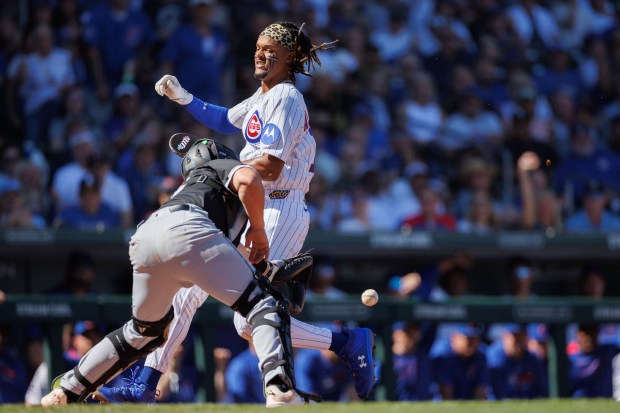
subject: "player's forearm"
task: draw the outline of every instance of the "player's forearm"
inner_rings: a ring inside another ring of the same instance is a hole
[[[194,96],[193,100],[185,106],[186,110],[198,121],[211,129],[223,134],[230,134],[239,132],[240,130],[229,121],[227,116],[228,110],[227,108],[207,103]]]
[[[255,229],[260,229],[264,228],[264,221],[263,217],[264,205],[264,188],[257,174],[256,178],[247,183],[243,184],[238,187],[238,196],[243,205],[251,225]]]

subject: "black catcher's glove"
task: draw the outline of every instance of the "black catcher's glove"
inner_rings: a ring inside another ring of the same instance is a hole
[[[270,267],[268,271],[265,275],[270,280],[273,287],[284,295],[289,302],[289,311],[292,317],[298,315],[303,309],[305,302],[306,292],[312,272],[313,258],[308,252],[304,252],[288,259],[269,261]]]

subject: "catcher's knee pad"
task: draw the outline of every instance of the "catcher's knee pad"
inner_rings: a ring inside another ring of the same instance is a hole
[[[152,322],[140,320],[132,316],[132,319],[134,330],[140,334],[147,337],[154,337],[156,341],[160,341],[160,345],[164,343],[167,339],[170,325],[174,317],[174,309],[171,307],[167,314],[160,320]]]
[[[259,302],[266,296],[266,292],[263,286],[261,286],[257,277],[254,277],[236,301],[232,304],[231,308],[245,318],[249,314],[256,305]]]
[[[90,394],[100,386],[104,384],[112,377],[136,361],[149,354],[161,345],[166,341],[170,323],[175,315],[172,307],[169,312],[160,320],[152,322],[144,321],[132,317],[133,328],[140,336],[153,338],[140,348],[136,348],[133,342],[136,338],[127,338],[124,331],[127,325],[125,325],[108,334],[105,338],[111,342],[116,353],[114,362],[110,368],[106,371],[97,379],[91,382],[82,375],[79,370],[79,365],[73,369],[76,379],[86,388],[84,394]]]

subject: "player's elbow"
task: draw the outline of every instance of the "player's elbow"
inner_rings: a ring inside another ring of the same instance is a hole
[[[231,182],[232,189],[233,189],[237,192],[239,192],[246,188],[259,187],[262,189],[262,183],[261,178],[255,169],[251,168],[244,167],[237,170],[233,176]]]
[[[263,181],[274,181],[279,178],[283,169],[284,169],[285,163],[284,161],[272,155],[268,154],[264,154],[256,158],[250,160],[246,163],[253,166],[258,172],[260,176]]]

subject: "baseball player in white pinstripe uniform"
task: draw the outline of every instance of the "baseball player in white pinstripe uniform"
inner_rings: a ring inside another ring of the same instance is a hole
[[[242,133],[246,142],[239,159],[258,170],[265,188],[264,223],[270,246],[270,259],[292,257],[300,252],[309,229],[309,216],[304,197],[314,173],[315,142],[310,129],[308,112],[302,95],[295,86],[295,72],[307,75],[316,62],[320,64],[316,52],[332,46],[332,44],[313,45],[300,28],[289,22],[278,22],[268,26],[258,37],[255,56],[255,76],[262,84],[251,97],[229,109],[204,102],[184,89],[173,75],[165,75],[154,85],[157,92],[182,105],[199,121],[212,129],[224,134]],[[374,341],[372,332],[366,328],[358,328],[337,332],[307,324],[293,318],[291,328],[292,343],[294,347],[332,350],[338,354],[351,371],[359,398],[366,399],[370,394],[374,384],[372,353]],[[154,402],[154,396],[146,398],[144,389],[153,390],[176,348],[186,338],[192,316],[209,295],[196,286],[178,291],[173,302],[175,317],[171,325],[167,343],[148,357],[139,379],[128,386],[104,389],[110,402]],[[251,336],[251,329],[243,317],[235,317],[235,325],[240,335],[248,340]]]

